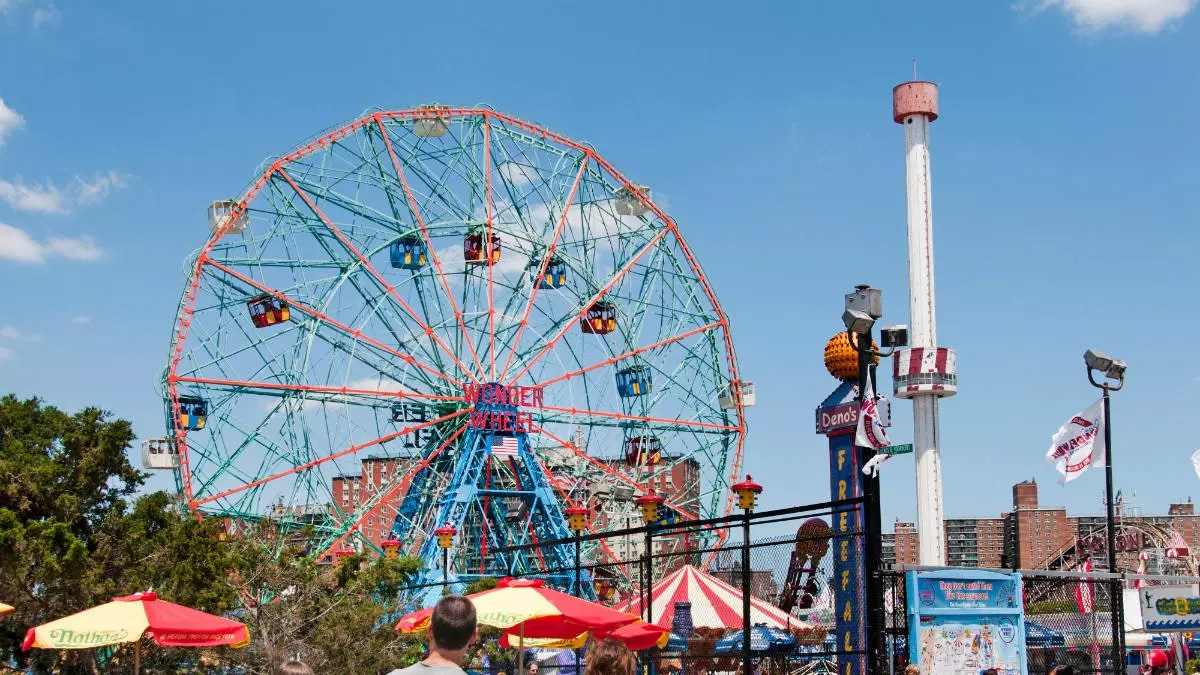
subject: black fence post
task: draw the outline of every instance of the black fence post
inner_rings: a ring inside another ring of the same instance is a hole
[[[749,675],[753,674],[752,665],[751,636],[752,625],[751,618],[751,551],[750,540],[752,509],[746,509],[743,524],[742,564],[743,622],[742,660],[743,662],[742,675]]]

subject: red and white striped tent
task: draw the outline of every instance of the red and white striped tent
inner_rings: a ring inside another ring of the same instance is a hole
[[[656,583],[651,590],[652,622],[665,626],[670,625],[676,601],[690,602],[694,627],[739,629],[743,626],[742,611],[742,594],[740,590],[691,565],[687,565]],[[805,627],[809,625],[767,602],[751,596],[751,624],[765,624],[771,628]],[[643,616],[643,603],[641,597],[633,597],[613,608],[619,611]]]

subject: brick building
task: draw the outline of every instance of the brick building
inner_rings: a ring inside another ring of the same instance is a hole
[[[1030,480],[1013,485],[1013,508],[996,518],[951,518],[945,520],[947,564],[954,567],[1015,568],[1034,569],[1074,565],[1081,554],[1091,554],[1095,570],[1107,569],[1106,516],[1070,516],[1063,507],[1044,506],[1040,503],[1037,482]],[[1200,549],[1200,520],[1191,501],[1171,504],[1166,515],[1142,515],[1119,501],[1117,505],[1118,532],[1117,543],[1119,567],[1131,571],[1137,569],[1139,552],[1162,549],[1166,560],[1183,560],[1177,554]],[[912,522],[896,521],[894,532],[883,534],[884,563],[916,565],[918,561],[919,536]],[[1151,556],[1147,573],[1178,573],[1179,569],[1169,569],[1163,561]],[[1169,541],[1165,548],[1157,542]],[[1172,554],[1165,554],[1166,549],[1174,549]]]
[[[380,488],[412,466],[413,457],[394,457],[370,456],[362,459],[362,471],[359,475],[347,474],[336,476],[332,479],[332,493],[335,503],[342,513],[351,514],[372,500]],[[399,499],[395,499],[383,505],[376,515],[368,518],[362,524],[362,535],[377,546],[390,537],[390,531],[396,515]]]
[[[1039,502],[1037,482],[1032,480],[1019,482],[1013,486],[1013,510],[1002,515],[1004,532],[1004,552],[1002,566],[1010,568],[1037,569],[1046,567],[1066,548],[1072,545],[1076,536],[1076,531],[1068,521],[1066,510],[1062,507],[1042,507]]]
[[[1000,518],[974,518],[970,519],[948,519],[944,520],[945,544],[948,565],[955,567],[973,567],[996,568],[1001,566],[1004,549],[1004,520]]]

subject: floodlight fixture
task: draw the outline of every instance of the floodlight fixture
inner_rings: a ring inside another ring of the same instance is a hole
[[[890,347],[894,348],[908,346],[908,329],[907,325],[895,325],[886,327],[881,331],[881,343],[883,347]]]
[[[870,333],[875,322],[874,318],[865,312],[857,309],[847,309],[842,316],[843,322],[850,334],[865,335]]]
[[[845,309],[862,312],[872,319],[882,318],[882,293],[880,289],[875,289],[865,284],[859,284],[855,291],[845,296]]]
[[[1114,380],[1123,380],[1127,366],[1125,362],[1120,360],[1114,359],[1102,352],[1090,349],[1085,352],[1084,356],[1085,362],[1090,371],[1093,370],[1101,372],[1108,378]]]

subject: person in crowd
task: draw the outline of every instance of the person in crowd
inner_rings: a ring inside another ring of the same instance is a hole
[[[595,643],[586,655],[586,663],[584,675],[634,675],[637,668],[636,660],[630,649],[621,642],[610,638]]]
[[[275,670],[275,675],[314,675],[313,670],[306,664],[298,659],[290,659],[280,664]]]
[[[910,664],[905,667],[904,675],[921,675],[921,671],[919,666],[915,664]]]
[[[1075,675],[1075,671],[1073,667],[1069,665],[1056,665],[1049,671],[1049,675]]]
[[[407,668],[394,670],[387,675],[465,675],[462,665],[468,648],[477,636],[477,620],[475,607],[468,598],[456,595],[441,597],[433,609],[428,630],[429,654],[426,659]]]
[[[538,675],[540,666],[538,662],[536,660],[528,662],[528,671],[529,675]]]
[[[997,669],[993,668],[984,669],[981,673],[981,675],[998,675]]]

